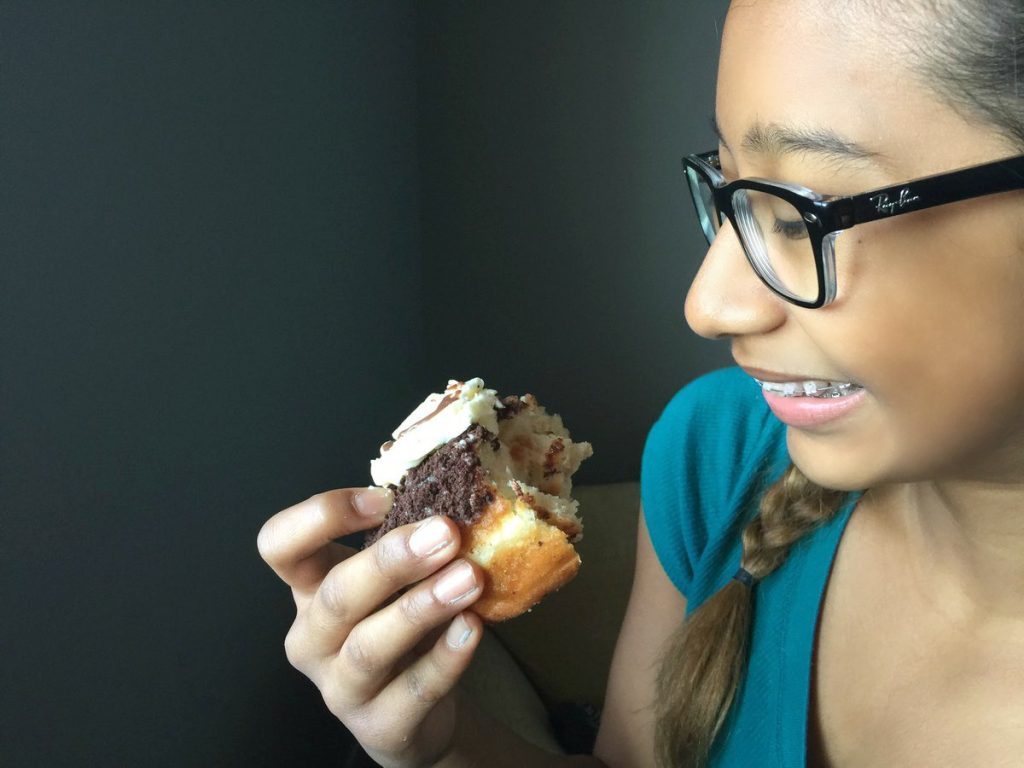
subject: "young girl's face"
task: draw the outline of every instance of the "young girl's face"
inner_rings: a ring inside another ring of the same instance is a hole
[[[830,488],[850,489],[927,479],[1022,481],[1024,454],[1024,193],[1011,192],[938,207],[856,227],[839,235],[836,248],[838,298],[825,308],[810,311],[785,302],[763,285],[750,267],[729,224],[723,226],[686,297],[686,319],[696,332],[710,338],[729,337],[737,363],[782,374],[782,378],[854,382],[866,390],[858,406],[843,416],[816,427],[787,428],[790,457],[809,478]],[[725,178],[759,177],[799,184],[826,195],[848,195],[1014,155],[1019,151],[978,118],[962,116],[916,79],[896,46],[884,40],[885,20],[843,26],[826,16],[828,3],[805,0],[750,0],[731,6],[723,35],[715,115],[724,140],[719,150]],[[807,151],[754,151],[744,141],[753,129],[775,126],[830,131],[875,153],[870,159],[843,160]]]

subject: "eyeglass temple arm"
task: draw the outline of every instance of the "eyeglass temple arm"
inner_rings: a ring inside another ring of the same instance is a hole
[[[848,199],[852,206],[852,221],[843,221],[841,226],[845,227],[982,196],[1024,188],[1024,155],[985,165],[925,178],[890,187],[874,190]],[[847,215],[840,214],[841,219],[846,219],[849,211],[847,207]]]

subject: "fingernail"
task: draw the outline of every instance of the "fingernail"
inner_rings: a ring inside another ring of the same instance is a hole
[[[461,613],[451,623],[446,633],[446,641],[449,647],[455,650],[461,649],[470,638],[474,632],[465,620]]]
[[[393,494],[390,489],[371,486],[357,493],[352,501],[357,513],[366,517],[376,517],[387,513],[391,508],[393,501]]]
[[[440,577],[434,587],[434,593],[438,600],[448,604],[452,604],[469,596],[477,590],[474,572],[468,562],[460,562]]]
[[[433,517],[421,523],[419,527],[414,530],[409,540],[409,548],[416,555],[420,557],[427,557],[443,549],[451,540],[450,530],[446,523],[439,517]]]

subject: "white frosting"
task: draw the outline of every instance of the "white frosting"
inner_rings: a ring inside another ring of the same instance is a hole
[[[459,435],[474,424],[479,424],[496,436],[498,432],[497,410],[504,407],[499,401],[495,390],[485,389],[483,379],[474,378],[464,382],[450,380],[444,394],[430,394],[393,432],[394,442],[386,449],[382,446],[380,458],[371,461],[371,476],[377,486],[399,486],[407,471],[419,465],[422,460],[433,451]]]

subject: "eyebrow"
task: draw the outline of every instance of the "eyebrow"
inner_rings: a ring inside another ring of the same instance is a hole
[[[763,124],[757,123],[750,128],[743,140],[742,148],[755,153],[779,155],[794,154],[810,154],[833,163],[844,164],[866,162],[882,166],[886,158],[881,153],[875,152],[828,129],[787,126],[774,123]],[[722,133],[715,115],[710,115],[712,129],[722,144],[731,150]]]

